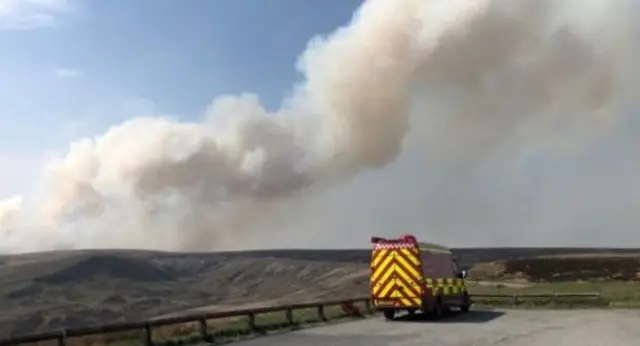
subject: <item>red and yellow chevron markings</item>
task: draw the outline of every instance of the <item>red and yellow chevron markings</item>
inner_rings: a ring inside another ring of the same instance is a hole
[[[371,263],[372,268],[371,279],[371,284],[373,296],[377,299],[388,299],[396,301],[405,306],[420,306],[422,301],[422,291],[421,280],[422,276],[419,258],[418,249],[414,248],[399,247],[397,248],[383,248],[374,251]]]

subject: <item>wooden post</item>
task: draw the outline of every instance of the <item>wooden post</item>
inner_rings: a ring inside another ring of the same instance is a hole
[[[58,338],[58,346],[66,346],[66,338],[67,340],[66,334],[66,330],[63,329],[61,332],[59,337]]]
[[[207,322],[206,318],[202,317],[202,318],[198,320],[199,325],[199,329],[200,335],[203,341],[208,342],[212,342],[212,338],[209,337],[208,330]]]
[[[294,324],[293,317],[293,309],[291,308],[289,308],[285,311],[287,323],[290,325],[292,325]]]
[[[371,306],[371,301],[367,299],[366,301],[365,299],[365,307],[367,311],[369,314],[373,314],[373,310]]]
[[[147,324],[144,329],[145,336],[144,341],[146,346],[153,346],[153,331],[151,325],[152,324]]]
[[[250,313],[249,312],[248,317],[249,328],[253,331],[257,330],[257,327],[255,321],[255,313]]]
[[[327,321],[327,319],[324,312],[324,307],[323,305],[319,305],[318,308],[318,316],[321,321]]]

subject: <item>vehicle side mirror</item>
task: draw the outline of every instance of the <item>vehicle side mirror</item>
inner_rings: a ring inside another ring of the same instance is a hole
[[[466,279],[468,276],[468,272],[469,274],[468,268],[465,267],[460,270],[457,275],[457,278],[462,279]]]

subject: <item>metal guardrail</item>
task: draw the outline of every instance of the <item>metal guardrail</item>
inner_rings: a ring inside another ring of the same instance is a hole
[[[370,297],[361,297],[353,299],[294,304],[247,309],[234,310],[192,315],[155,319],[144,321],[65,329],[57,331],[34,334],[21,335],[0,340],[0,346],[10,346],[23,344],[57,340],[59,346],[67,346],[67,338],[89,336],[119,332],[123,332],[139,330],[144,331],[144,343],[148,346],[153,346],[153,328],[164,326],[182,324],[195,322],[199,323],[199,332],[201,339],[211,343],[213,336],[209,331],[207,324],[208,320],[236,317],[248,317],[249,328],[256,330],[260,329],[255,324],[255,315],[278,312],[284,312],[288,325],[294,325],[293,310],[316,308],[319,320],[326,322],[325,307],[332,306],[341,306],[344,312],[350,315],[360,314],[358,309],[353,306],[357,303],[364,303],[366,311],[372,314],[373,310],[370,303]]]
[[[213,336],[208,328],[207,320],[237,317],[248,317],[249,328],[253,330],[259,330],[254,321],[257,314],[284,312],[288,325],[294,325],[293,310],[316,308],[319,320],[326,322],[325,307],[332,306],[341,306],[346,315],[357,316],[362,316],[359,310],[353,306],[357,303],[364,303],[368,314],[373,314],[374,310],[371,304],[370,297],[359,297],[354,299],[327,301],[298,304],[234,310],[156,319],[152,319],[147,321],[111,324],[105,325],[64,329],[59,331],[22,335],[8,338],[0,339],[0,346],[11,346],[23,344],[57,340],[59,346],[66,346],[68,338],[98,335],[119,332],[123,332],[139,330],[144,331],[144,343],[148,346],[153,346],[153,329],[162,326],[175,325],[195,322],[199,323],[199,333],[202,340],[212,343]],[[562,293],[517,295],[519,294],[485,294],[471,295],[471,298],[513,298],[513,304],[517,305],[519,299],[536,298],[550,298],[554,299],[569,298],[601,298],[600,293]]]
[[[580,292],[578,293],[558,293],[536,294],[475,294],[470,297],[475,298],[479,298],[512,299],[512,306],[517,306],[521,299],[536,299],[545,298],[550,299],[553,301],[557,301],[561,299],[577,298],[598,299],[602,299],[600,292]]]

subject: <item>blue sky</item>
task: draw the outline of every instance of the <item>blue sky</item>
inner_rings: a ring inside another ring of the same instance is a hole
[[[45,150],[64,151],[69,140],[102,132],[107,126],[142,113],[163,113],[190,120],[199,116],[216,94],[249,91],[257,93],[269,109],[277,108],[282,98],[296,79],[295,61],[312,36],[330,32],[338,26],[346,24],[361,0],[326,1],[322,0],[289,0],[267,1],[243,0],[193,0],[189,1],[161,0],[8,0],[0,4],[0,141],[0,166],[14,168],[0,173],[0,197],[21,192],[37,174]]]
[[[216,95],[249,91],[259,95],[268,108],[275,109],[297,79],[295,62],[313,36],[328,33],[347,23],[362,0],[188,0],[0,0],[0,169],[0,199],[28,191],[37,176],[49,150],[64,154],[70,141],[103,133],[107,127],[138,115],[167,114],[191,121],[199,117]],[[595,226],[605,225],[621,235],[611,241],[637,238],[633,225],[638,225],[637,160],[633,160],[638,147],[638,117],[627,117],[626,127],[606,142],[582,155],[549,157],[540,155],[513,165],[521,171],[508,171],[492,179],[472,176],[460,188],[452,189],[456,179],[428,180],[441,173],[421,156],[409,157],[397,165],[378,172],[341,195],[335,200],[364,201],[357,212],[358,205],[328,210],[326,228],[342,229],[347,222],[362,223],[360,229],[440,225],[443,235],[454,237],[457,225],[462,233],[466,221],[456,222],[462,209],[477,217],[469,222],[486,233],[476,233],[478,242],[485,242],[486,234],[502,239],[516,217],[499,222],[512,210],[517,217],[518,205],[510,206],[512,196],[531,198],[534,211],[529,228],[547,227],[551,236],[556,228],[592,228],[592,239],[608,236]],[[604,206],[619,210],[599,217],[595,213]],[[514,187],[502,181],[503,176],[522,184]],[[390,198],[369,198],[377,194],[386,194]],[[442,187],[433,197],[431,186]],[[563,234],[568,241],[576,232]],[[416,189],[415,180],[426,186]],[[309,217],[310,226],[319,218]],[[507,233],[519,238],[522,233]]]

